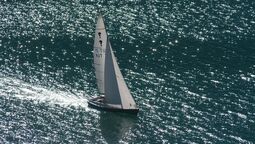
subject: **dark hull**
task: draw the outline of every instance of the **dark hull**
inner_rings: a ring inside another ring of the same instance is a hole
[[[139,111],[139,109],[123,109],[108,107],[104,105],[99,103],[93,99],[92,99],[88,101],[88,106],[92,108],[94,108],[100,110],[115,112],[121,112],[133,114],[137,114]]]

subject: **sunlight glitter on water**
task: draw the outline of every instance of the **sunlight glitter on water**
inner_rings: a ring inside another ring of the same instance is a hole
[[[47,0],[42,2],[32,0],[22,1],[0,1],[0,58],[1,68],[5,74],[16,75],[6,77],[0,73],[0,91],[3,104],[0,110],[3,121],[0,121],[0,130],[3,134],[0,138],[7,142],[15,139],[15,131],[19,140],[28,144],[30,139],[44,143],[77,143],[77,139],[81,143],[106,143],[114,137],[122,143],[215,143],[219,142],[236,143],[252,143],[254,139],[254,110],[254,51],[255,21],[254,2],[235,0],[230,1],[208,0],[197,1],[193,0],[169,1],[150,0],[146,1],[135,0],[129,1],[107,1],[65,0],[51,1]],[[107,115],[92,112],[87,106],[87,99],[96,94],[95,78],[91,64],[93,60],[92,52],[94,31],[98,8],[100,8],[105,18],[106,26],[117,58],[126,81],[141,110],[134,128],[120,136],[114,132],[121,133],[122,129],[130,128],[129,124],[118,123],[119,128],[108,131],[110,125],[119,122],[129,123],[126,118],[110,120],[103,120]],[[28,127],[19,124],[27,120]],[[23,130],[27,132],[30,136],[22,135]],[[14,130],[15,125],[23,127]],[[61,109],[53,105],[60,105]],[[13,119],[17,117],[21,119]]]

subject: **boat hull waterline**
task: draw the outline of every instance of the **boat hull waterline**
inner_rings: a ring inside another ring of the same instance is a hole
[[[138,107],[137,109],[124,109],[112,106],[108,104],[103,102],[104,101],[104,97],[102,96],[97,96],[99,97],[95,97],[89,100],[88,102],[88,106],[92,108],[94,108],[100,110],[108,111],[113,112],[123,112],[133,114],[137,114],[139,111]]]

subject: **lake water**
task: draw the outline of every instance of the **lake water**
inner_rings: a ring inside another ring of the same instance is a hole
[[[0,143],[145,143],[255,143],[255,1],[249,0],[181,0],[146,0],[113,1],[76,0],[39,1],[33,0],[6,0],[0,2]],[[105,112],[89,108],[87,104],[88,99],[98,94],[93,65],[93,43],[95,27],[98,10],[103,13],[107,29],[115,55],[128,86],[140,110],[137,116],[117,113]]]

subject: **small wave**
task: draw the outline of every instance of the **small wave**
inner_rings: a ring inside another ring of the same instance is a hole
[[[230,135],[230,137],[236,140],[241,143],[247,143],[249,142],[245,140],[240,137],[236,136]]]
[[[238,112],[234,112],[229,110],[228,113],[231,114],[237,115],[238,117],[243,119],[247,119],[247,116],[244,114]]]

